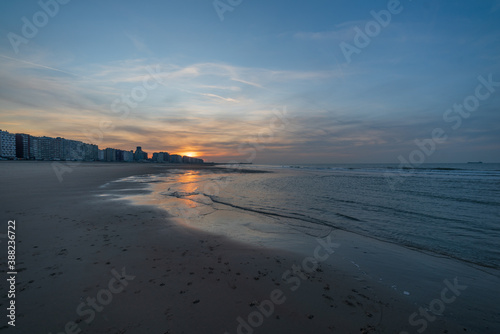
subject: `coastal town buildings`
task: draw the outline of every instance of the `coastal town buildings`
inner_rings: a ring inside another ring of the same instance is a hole
[[[182,163],[182,156],[175,154],[173,154],[169,156],[169,162],[172,163]]]
[[[0,156],[6,158],[14,158],[16,155],[16,143],[15,134],[12,134],[7,131],[4,131],[0,130]]]
[[[100,161],[104,161],[105,155],[105,150],[99,149],[98,152],[98,160]]]
[[[179,155],[166,152],[156,152],[152,154],[152,159],[148,159],[148,153],[142,150],[142,146],[137,146],[136,151],[130,150],[131,151],[117,149],[113,148],[99,149],[97,145],[85,143],[60,137],[54,138],[46,136],[40,137],[22,133],[12,133],[0,130],[0,159],[48,160],[51,161],[95,161],[118,162],[149,161],[160,163],[179,163],[200,164],[204,163],[202,159]]]
[[[130,162],[134,161],[134,155],[133,151],[126,151],[118,149],[111,148],[107,148],[103,150],[99,150],[98,159],[99,161],[114,162]]]
[[[134,154],[132,150],[128,151],[123,151],[123,161],[126,162],[130,162],[134,161]]]
[[[29,159],[30,145],[30,136],[27,134],[15,134],[16,142],[16,157],[20,159]]]
[[[98,159],[98,149],[97,145],[89,144],[78,141],[70,140],[60,137],[54,138],[45,136],[41,137],[38,137],[25,134],[16,134],[16,157],[19,159],[44,160],[51,160],[94,161]]]
[[[116,156],[116,149],[110,148],[106,148],[105,151],[105,158],[104,160],[108,162],[112,162],[117,161]]]
[[[137,146],[136,150],[134,154],[134,160],[136,161],[140,161],[147,160],[148,158],[148,153],[147,153],[143,151],[142,150],[141,146]]]
[[[182,162],[184,163],[191,164],[196,164],[203,163],[203,160],[196,158],[187,156],[183,156],[182,158]]]
[[[166,162],[170,162],[169,158],[170,156],[170,154],[166,152],[156,152],[158,153],[153,153],[153,155],[152,160],[155,162],[160,162],[158,163]]]

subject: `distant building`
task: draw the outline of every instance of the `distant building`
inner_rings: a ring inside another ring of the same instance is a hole
[[[182,163],[182,156],[175,154],[171,154],[169,157],[169,162],[172,163]]]
[[[6,131],[4,131],[0,130],[0,157],[7,158],[15,158],[16,156],[16,139],[15,134],[12,134]]]
[[[113,162],[117,161],[116,158],[116,150],[112,148],[106,148],[105,151],[104,156],[104,160],[108,162]]]
[[[31,136],[30,135],[29,150],[29,159],[41,159],[40,156],[41,156],[40,152],[39,143],[39,137]]]
[[[108,162],[122,161],[127,162],[148,160],[148,153],[142,150],[141,146],[138,146],[135,152],[133,150],[127,151],[111,148],[100,150],[97,145],[89,144],[60,137],[54,138],[45,136],[41,137],[33,136],[24,133],[12,134],[6,131],[0,130],[0,157],[12,159],[15,158],[21,159],[44,160],[93,161],[110,161]],[[152,158],[153,161],[161,163],[203,163],[202,159],[195,158],[173,154],[172,155],[167,152],[154,152]]]
[[[127,162],[131,162],[134,161],[134,154],[132,150],[130,151],[123,151],[123,161]]]
[[[98,152],[99,150],[97,145],[93,144],[88,144],[84,143],[86,150],[85,160],[90,161],[97,161],[98,159]]]
[[[167,152],[159,152],[159,162],[169,162],[169,158],[170,154]]]
[[[121,161],[119,162],[123,161],[124,157],[124,151],[122,150],[116,149],[115,153],[116,161]]]
[[[30,154],[30,136],[27,134],[17,134],[15,135],[16,143],[16,157],[19,159],[29,159],[30,157],[29,152]]]
[[[148,154],[145,152],[141,150],[143,149],[139,146],[138,145],[134,154],[134,160],[137,161],[147,160],[148,158]]]
[[[53,138],[53,145],[52,149],[51,160],[64,160],[66,159],[65,150],[66,139],[59,137],[56,138]]]
[[[182,162],[184,163],[191,164],[202,164],[204,160],[200,159],[187,156],[183,156],[182,158]]]
[[[42,136],[44,137],[39,137],[40,154],[40,158],[43,160],[50,160],[55,154],[55,139],[50,137]]]
[[[164,162],[169,162],[169,153],[165,152],[154,152],[153,155],[152,160],[155,162],[163,163]]]
[[[69,140],[61,138],[61,143],[60,147],[61,151],[61,159],[67,160],[88,161],[95,161],[99,160],[99,150],[97,145],[84,143],[79,141]],[[56,138],[56,142],[60,138]]]
[[[72,140],[71,142],[71,146],[70,153],[71,154],[73,159],[78,161],[82,161],[85,160],[85,148],[82,142]]]
[[[83,142],[65,139],[60,137],[54,138],[43,136],[45,137],[38,137],[22,134],[16,137],[16,144],[22,142],[22,154],[27,155],[29,159],[40,160],[59,160],[82,161],[95,161],[99,159],[99,150],[97,145],[83,143]],[[16,154],[21,155],[21,147],[16,147]]]
[[[105,150],[103,150],[99,149],[98,152],[98,160],[100,161],[104,161],[105,159]]]
[[[65,140],[64,145],[65,156],[65,160],[78,161],[86,160],[85,159],[85,151],[83,143],[78,141],[70,140]]]

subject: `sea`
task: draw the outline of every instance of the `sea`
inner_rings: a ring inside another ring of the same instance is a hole
[[[424,252],[454,259],[482,267],[500,269],[500,164],[484,163],[461,164],[423,164],[415,168],[401,168],[396,164],[308,164],[286,165],[229,165],[214,169],[186,170],[170,170],[165,173],[137,176],[121,179],[116,182],[142,182],[150,191],[149,195],[132,196],[136,202],[154,204],[164,208],[182,224],[250,243],[266,246],[279,246],[292,240],[300,240],[301,236],[322,237],[334,230],[342,230]]]
[[[456,302],[444,306],[446,315],[463,325],[470,333],[500,333],[500,312],[497,306],[500,286],[500,164],[478,163],[474,164],[423,164],[416,168],[401,168],[396,164],[363,164],[223,165],[215,167],[186,169],[158,164],[158,173],[127,177],[105,185],[101,191],[112,200],[128,200],[134,205],[146,205],[164,209],[166,214],[165,229],[157,225],[159,235],[170,232],[175,223],[212,235],[220,235],[240,243],[235,252],[246,246],[264,250],[260,256],[278,256],[293,253],[293,263],[304,268],[315,255],[318,246],[327,244],[332,254],[317,268],[326,274],[326,279],[333,288],[339,288],[336,279],[341,277],[362,282],[367,292],[375,285],[400,296],[415,306],[415,313],[408,318],[407,333],[416,333],[418,323],[410,317],[436,306],[452,282],[465,290],[457,294]],[[375,327],[383,314],[381,305],[376,304],[379,316],[372,319]]]

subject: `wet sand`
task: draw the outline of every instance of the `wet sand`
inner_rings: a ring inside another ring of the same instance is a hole
[[[8,333],[289,333],[397,333],[404,331],[415,334],[423,325],[409,325],[409,316],[418,310],[417,306],[400,292],[377,283],[371,278],[350,270],[335,258],[338,252],[330,253],[327,238],[313,246],[309,256],[325,258],[317,267],[303,255],[280,250],[253,247],[177,224],[167,212],[152,206],[130,204],[124,201],[111,201],[101,197],[103,184],[123,177],[168,171],[169,166],[149,164],[125,164],[83,163],[64,174],[63,181],[59,182],[50,162],[0,162],[0,172],[2,225],[6,234],[7,220],[16,220],[17,261],[16,327],[7,326],[5,317],[0,329]],[[465,327],[457,316],[433,316],[429,314],[426,331],[430,333],[474,333],[474,329]],[[347,245],[346,233],[333,232],[329,240]],[[1,238],[2,258],[6,255],[6,238]],[[3,292],[0,307],[5,311],[8,300]]]

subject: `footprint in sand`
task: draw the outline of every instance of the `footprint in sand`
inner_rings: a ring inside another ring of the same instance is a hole
[[[354,294],[348,295],[347,299],[343,302],[352,307],[357,309],[356,312],[361,312],[364,314],[366,321],[366,327],[359,329],[364,333],[368,333],[375,325],[375,327],[381,322],[382,314],[382,308],[380,303],[376,301],[375,297],[371,298],[364,294],[357,291],[358,290],[353,289]]]

